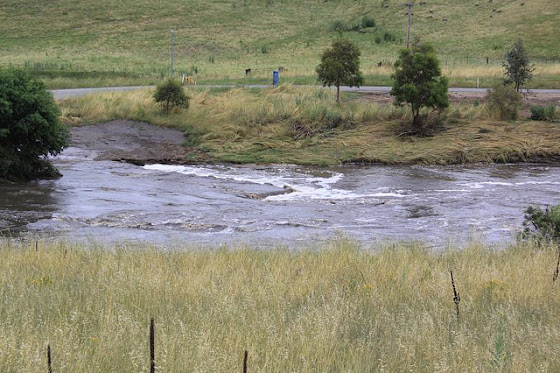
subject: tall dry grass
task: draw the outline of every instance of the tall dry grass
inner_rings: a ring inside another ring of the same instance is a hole
[[[560,126],[549,122],[532,122],[523,120],[515,122],[499,122],[492,118],[484,103],[478,105],[466,103],[453,104],[442,116],[442,130],[431,137],[421,138],[402,136],[411,120],[409,109],[372,102],[359,95],[347,95],[344,105],[336,105],[333,91],[329,89],[285,85],[262,90],[240,89],[204,89],[188,88],[192,106],[187,110],[178,110],[166,116],[153,101],[149,91],[138,91],[130,93],[108,93],[61,101],[63,120],[72,125],[86,124],[124,118],[178,128],[185,132],[187,142],[210,155],[217,161],[248,163],[287,163],[329,165],[355,161],[395,164],[439,164],[489,162],[511,162],[544,159],[560,155]]]
[[[366,248],[342,238],[297,251],[280,248],[261,250],[257,247],[221,248],[204,248],[101,247],[94,244],[79,248],[68,242],[40,242],[36,251],[34,242],[1,241],[0,246],[0,352],[0,371],[32,372],[46,369],[46,346],[51,345],[54,372],[149,371],[149,317],[155,317],[156,364],[158,371],[193,371],[208,372],[241,370],[244,349],[249,351],[249,370],[270,372],[363,371],[453,371],[556,371],[560,369],[559,347],[557,337],[560,332],[560,305],[552,279],[557,255],[556,248],[518,244],[499,250],[472,242],[461,250],[450,248],[442,252],[433,252],[419,244],[381,244]],[[453,271],[460,298],[460,317],[457,321],[449,270]]]

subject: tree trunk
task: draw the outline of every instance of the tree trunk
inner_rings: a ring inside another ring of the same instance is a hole
[[[340,85],[337,85],[336,100],[337,105],[339,103],[340,91]]]

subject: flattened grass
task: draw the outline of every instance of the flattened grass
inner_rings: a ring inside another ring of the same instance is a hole
[[[33,242],[0,241],[0,315],[0,371],[31,372],[46,366],[46,345],[51,344],[54,372],[147,371],[149,362],[148,335],[150,316],[156,320],[156,366],[161,371],[237,371],[241,369],[244,350],[249,350],[249,370],[273,372],[346,371],[350,372],[411,370],[422,372],[445,371],[556,371],[560,369],[560,357],[557,337],[560,332],[560,302],[552,276],[557,256],[557,248],[518,244],[499,251],[473,242],[461,250],[450,249],[434,254],[419,244],[382,244],[366,248],[347,240],[334,240],[294,252],[281,248],[261,250],[257,247],[192,249],[179,246],[174,249],[120,246],[105,248],[94,245],[79,247],[69,243],[39,243],[37,252]],[[457,320],[449,274],[452,268],[460,298],[460,316]]]
[[[359,95],[350,95],[343,107],[335,105],[333,90],[310,87],[284,86],[261,90],[236,89],[226,90],[188,89],[192,99],[189,111],[177,111],[168,116],[163,115],[160,108],[154,104],[149,91],[139,91],[127,93],[108,93],[61,101],[63,120],[72,125],[88,124],[116,119],[129,119],[178,128],[185,131],[188,143],[206,152],[217,162],[258,163],[292,163],[312,165],[330,165],[348,162],[376,162],[390,164],[446,164],[488,162],[509,162],[557,159],[560,154],[560,127],[557,123],[522,120],[515,122],[502,122],[492,119],[484,105],[455,104],[443,115],[444,129],[431,137],[422,138],[401,136],[406,130],[403,124],[411,120],[409,110],[362,100]]]

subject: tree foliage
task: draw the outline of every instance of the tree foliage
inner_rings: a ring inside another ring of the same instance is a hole
[[[182,86],[180,83],[172,79],[169,79],[164,82],[158,85],[153,96],[155,102],[160,103],[165,110],[167,115],[169,113],[169,109],[173,107],[177,107],[188,108],[189,104],[189,97],[186,95]]]
[[[0,74],[0,178],[12,180],[42,178],[60,176],[59,172],[45,159],[49,155],[56,155],[68,145],[69,135],[67,128],[62,125],[59,120],[60,112],[51,94],[45,90],[43,83],[30,77],[25,71],[17,70],[2,70]]]
[[[333,42],[331,47],[325,50],[321,58],[321,63],[317,66],[316,70],[319,80],[326,86],[336,86],[337,90],[336,97],[336,102],[340,102],[340,86],[343,85],[359,87],[363,82],[363,76],[359,69],[360,61],[359,62],[360,52],[358,48],[351,42],[347,40],[340,39]]]
[[[433,110],[443,110],[449,106],[448,89],[448,79],[442,76],[438,58],[433,47],[428,44],[416,44],[410,49],[402,49],[394,66],[395,72],[392,76],[393,82],[393,86],[390,94],[395,97],[394,104],[400,106],[404,104],[408,104],[412,110],[413,120],[412,122],[413,132],[420,134],[425,132],[430,127],[430,123],[427,122],[428,112],[422,112],[424,108]]]
[[[535,68],[533,64],[531,64],[527,52],[521,39],[519,39],[505,55],[506,60],[503,65],[505,70],[504,75],[505,73],[504,84],[513,83],[517,92],[519,92],[522,86],[528,81],[532,79]]]
[[[516,90],[512,84],[498,84],[489,91],[486,97],[489,111],[498,119],[503,120],[514,120],[518,118],[518,112],[522,102],[522,96]]]
[[[524,238],[533,237],[539,239],[543,239],[547,241],[553,240],[558,241],[560,240],[560,205],[556,205],[554,206],[546,206],[544,210],[537,207],[530,206],[525,211],[524,229],[523,234]]]

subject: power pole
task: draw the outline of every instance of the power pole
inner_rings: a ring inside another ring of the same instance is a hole
[[[175,30],[171,29],[170,34],[170,78],[173,78],[174,72],[174,31]]]
[[[408,6],[408,17],[407,30],[406,47],[409,48],[410,44],[410,33],[412,18],[412,12],[413,2],[408,2],[410,3],[405,4],[405,6]]]

